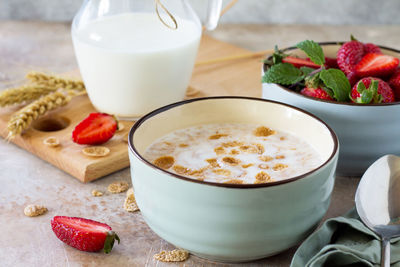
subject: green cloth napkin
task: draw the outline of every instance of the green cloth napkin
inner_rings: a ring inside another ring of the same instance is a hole
[[[331,266],[380,266],[381,250],[381,243],[380,238],[362,223],[357,213],[355,208],[343,216],[327,220],[321,227],[307,238],[297,250],[291,262],[291,267],[308,267]],[[395,238],[391,240],[391,266],[400,267],[400,238]]]

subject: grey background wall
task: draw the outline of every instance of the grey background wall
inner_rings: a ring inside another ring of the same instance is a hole
[[[400,24],[400,0],[240,0],[222,19],[221,23],[242,23],[297,24],[328,24],[335,25],[358,24]],[[78,9],[83,0],[0,0],[0,20],[15,19],[34,20],[57,21],[70,21]],[[188,0],[192,2],[196,10],[200,11],[205,10],[206,0]],[[224,0],[225,4],[230,1]]]

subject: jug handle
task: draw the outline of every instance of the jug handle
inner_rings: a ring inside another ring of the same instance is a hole
[[[217,27],[221,12],[222,8],[222,0],[208,0],[208,4],[207,13],[206,19],[204,27],[208,30],[213,30]]]

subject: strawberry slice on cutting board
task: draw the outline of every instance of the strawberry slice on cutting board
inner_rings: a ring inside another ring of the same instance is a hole
[[[91,252],[96,252],[102,250],[106,253],[109,253],[112,249],[116,239],[120,244],[120,240],[117,234],[113,231],[111,227],[106,224],[91,220],[77,217],[55,216],[51,221],[52,230],[59,239],[68,245],[82,251]]]
[[[95,145],[104,143],[111,139],[115,133],[118,127],[118,123],[115,117],[111,115],[104,113],[92,113],[76,126],[72,134],[72,138],[75,143],[80,144]]]

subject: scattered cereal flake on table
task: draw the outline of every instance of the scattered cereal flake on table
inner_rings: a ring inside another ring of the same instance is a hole
[[[82,153],[86,155],[86,156],[95,157],[102,157],[106,156],[110,153],[110,149],[106,147],[100,146],[92,146],[88,147],[84,147],[86,148],[82,149]]]
[[[126,198],[124,202],[124,209],[129,212],[132,212],[139,211],[139,209],[137,205],[133,190],[133,188],[130,188],[127,192]]]
[[[118,181],[120,182],[115,182],[111,184],[108,186],[108,190],[109,192],[114,194],[117,193],[121,193],[126,191],[130,188],[129,187],[128,183],[127,183],[123,181]]]
[[[52,136],[50,136],[43,140],[43,144],[45,144],[47,146],[51,147],[55,147],[59,146],[60,142],[59,141],[56,137]]]
[[[92,190],[91,194],[93,195],[91,196],[98,197],[103,196],[103,192],[99,191],[95,189],[93,190]]]
[[[284,169],[288,167],[288,165],[279,163],[277,164],[275,164],[272,169],[275,171],[279,171]]]
[[[259,126],[261,127],[256,128],[254,132],[254,135],[258,137],[266,137],[271,135],[276,134],[276,131],[273,130],[269,128],[264,126]]]
[[[31,204],[27,206],[26,206],[24,210],[24,214],[27,216],[31,217],[35,217],[43,214],[47,212],[48,210],[47,208],[41,205],[35,205]]]
[[[156,254],[153,256],[156,260],[164,262],[181,262],[187,260],[189,257],[189,252],[185,250],[181,249],[175,249],[171,251],[161,251],[160,253]]]
[[[175,162],[174,157],[170,156],[163,156],[158,158],[152,163],[158,167],[164,169],[168,169],[173,166],[174,162]]]

